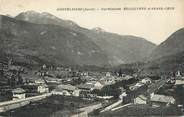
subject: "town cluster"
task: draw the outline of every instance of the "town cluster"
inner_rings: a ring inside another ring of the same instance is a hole
[[[119,108],[118,105],[122,105],[131,104],[135,105],[140,104],[147,104],[153,107],[167,106],[171,106],[176,104],[176,99],[172,95],[168,95],[164,93],[159,93],[159,90],[163,87],[167,85],[173,86],[178,85],[184,84],[184,78],[178,70],[173,76],[165,77],[164,76],[159,79],[153,80],[152,78],[148,77],[139,78],[139,74],[134,74],[130,75],[121,72],[113,73],[110,71],[105,71],[100,72],[96,71],[84,71],[73,69],[70,67],[53,66],[44,64],[38,68],[34,69],[27,68],[19,65],[14,64],[13,59],[8,59],[10,60],[2,62],[0,66],[1,74],[0,73],[1,81],[1,87],[0,91],[1,95],[0,99],[2,103],[14,103],[26,100],[27,101],[35,100],[36,101],[47,97],[53,95],[68,97],[76,97],[80,98],[84,100],[101,100],[101,102],[106,102],[106,106],[101,105],[98,112],[103,112]],[[1,110],[2,112],[9,110],[3,108],[3,105]],[[181,109],[183,112],[183,106],[179,105]]]

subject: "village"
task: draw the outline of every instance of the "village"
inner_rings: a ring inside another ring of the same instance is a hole
[[[149,108],[149,113],[146,111],[142,112],[148,116],[153,114],[158,115],[162,114],[171,115],[179,115],[184,113],[182,98],[176,100],[175,89],[177,89],[177,86],[184,87],[184,76],[178,71],[172,76],[163,76],[157,79],[153,79],[149,77],[140,78],[138,74],[128,74],[124,73],[120,70],[115,73],[108,71],[104,72],[92,71],[88,71],[72,70],[71,67],[52,67],[54,66],[44,64],[37,69],[29,69],[20,65],[16,65],[13,61],[13,59],[9,59],[8,61],[1,63],[1,87],[0,91],[1,95],[0,100],[0,111],[2,115],[6,115],[12,113],[12,111],[25,106],[28,106],[33,103],[35,104],[47,99],[51,100],[55,99],[59,101],[66,101],[71,102],[69,106],[74,108],[72,111],[72,117],[79,116],[113,116],[114,113],[122,113],[128,109],[130,112],[132,108],[135,109],[139,104],[139,110],[141,106],[143,109]],[[173,109],[177,112],[170,111],[171,108],[177,108]],[[155,109],[162,110],[155,113]],[[78,102],[74,102],[74,100],[78,99]],[[163,114],[163,108],[165,109]]]

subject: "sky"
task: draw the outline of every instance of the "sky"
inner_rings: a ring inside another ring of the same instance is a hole
[[[90,29],[96,27],[100,27],[106,31],[116,33],[123,35],[132,35],[142,37],[149,41],[154,43],[159,44],[168,38],[171,34],[180,29],[184,27],[184,0],[0,0],[0,14],[4,15],[8,15],[15,16],[21,12],[25,12],[29,10],[33,10],[37,12],[48,12],[60,18],[74,21],[81,26]],[[67,10],[64,8],[82,8],[82,9],[86,8],[91,9],[86,11],[76,10]],[[106,10],[107,8],[111,8],[110,10]]]

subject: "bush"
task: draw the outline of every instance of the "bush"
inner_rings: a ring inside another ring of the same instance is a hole
[[[100,110],[99,109],[95,109],[93,112],[94,115],[96,116],[100,114]]]

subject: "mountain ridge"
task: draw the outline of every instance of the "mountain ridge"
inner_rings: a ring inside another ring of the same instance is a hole
[[[148,63],[144,65],[145,70],[144,70],[143,74],[145,73],[151,75],[159,76],[160,75],[171,75],[171,73],[174,73],[179,70],[179,71],[184,72],[184,47],[183,49],[184,43],[184,28],[182,28],[176,31],[172,34],[163,42],[159,45],[155,49],[152,53],[150,57],[150,59]]]
[[[154,49],[151,55],[151,59],[154,59],[152,60],[162,57],[176,54],[180,52],[184,51],[184,39],[183,41],[184,35],[184,28],[182,28],[176,31],[172,34],[163,42]]]
[[[109,63],[113,65],[128,63],[139,61],[144,61],[149,55],[153,49],[156,45],[150,42],[145,39],[139,37],[133,36],[127,36],[121,35],[114,33],[107,32],[100,28],[97,28],[101,30],[88,29],[81,27],[77,24],[72,21],[72,24],[75,24],[71,26],[71,22],[67,22],[67,20],[64,20],[55,16],[51,14],[49,14],[49,17],[46,17],[41,14],[43,13],[38,13],[39,15],[36,14],[35,16],[26,15],[26,12],[23,13],[21,13],[15,17],[16,19],[26,21],[37,24],[50,24],[57,25],[68,28],[77,32],[85,35],[90,39],[104,51],[107,56],[108,54]],[[30,20],[25,20],[25,19],[29,19]]]
[[[34,24],[23,21],[18,20],[1,15],[1,23],[2,23],[0,31],[0,39],[2,43],[1,47],[3,47],[1,50],[3,49],[7,55],[11,55],[12,57],[17,56],[18,56],[26,61],[26,58],[37,58],[40,60],[46,61],[48,62],[52,62],[56,64],[87,65],[95,65],[99,66],[104,65],[108,65],[108,62],[107,57],[101,49],[93,42],[84,35],[64,27],[54,25],[42,24]],[[38,65],[38,61],[27,59],[27,62],[37,63]]]

